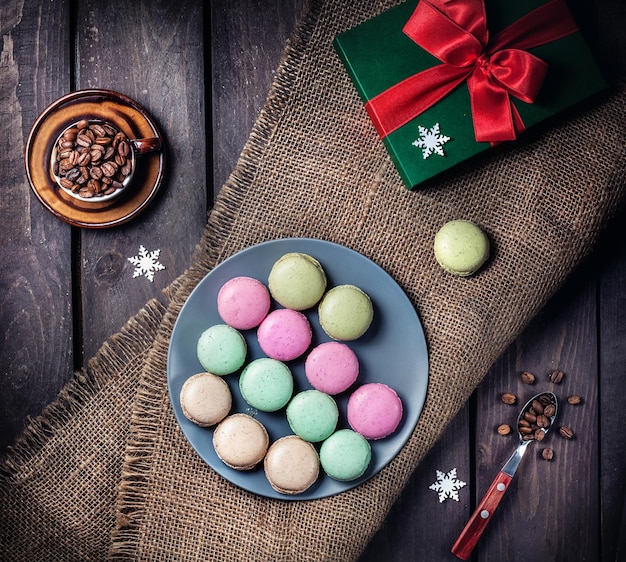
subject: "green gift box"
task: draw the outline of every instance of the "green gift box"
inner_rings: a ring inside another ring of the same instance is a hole
[[[488,52],[490,60],[475,52],[469,54],[477,61],[463,66],[460,72],[448,62],[435,56],[429,42],[437,40],[439,49],[451,51],[447,25],[441,26],[439,8],[446,9],[444,0],[415,0],[407,1],[335,37],[333,44],[379,133],[406,187],[410,189],[446,170],[503,141],[514,140],[524,128],[529,128],[591,97],[608,87],[564,3],[557,0],[526,0],[522,3],[505,0],[477,0],[457,1],[455,9],[469,7],[475,12],[482,11],[484,36],[489,38],[482,47],[487,51],[507,33],[509,43],[495,52]],[[503,93],[499,80],[515,82],[516,78],[508,78],[510,68],[473,71],[474,67],[500,63],[524,72],[526,60],[518,62],[520,51],[537,66],[530,77],[524,76],[524,88],[536,90],[531,101],[516,91]],[[542,32],[545,21],[557,19],[574,28],[565,33],[549,29],[546,41],[535,47],[528,38]],[[451,71],[458,83],[442,94],[437,92],[439,77],[428,72]],[[510,128],[516,120],[524,124],[513,132],[513,138],[504,138],[498,132],[482,134],[502,126]],[[395,100],[399,88],[402,104],[413,95],[419,108],[416,116]],[[423,37],[422,46],[411,36],[410,25],[419,27]],[[508,118],[499,104],[491,105],[493,100],[502,102],[505,96],[513,116]],[[379,113],[388,117],[393,126],[379,122]],[[457,41],[467,41],[464,29]],[[476,47],[470,40],[465,50]],[[539,79],[540,85],[525,85]],[[493,73],[488,78],[481,78],[487,71]],[[459,17],[465,22],[469,20],[466,15]],[[404,29],[410,19],[409,32]],[[450,57],[461,57],[456,51]]]

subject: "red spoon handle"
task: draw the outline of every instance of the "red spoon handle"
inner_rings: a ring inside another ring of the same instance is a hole
[[[475,546],[493,515],[512,479],[512,477],[500,471],[497,475],[462,531],[452,548],[452,553],[462,560],[467,560],[471,554]]]

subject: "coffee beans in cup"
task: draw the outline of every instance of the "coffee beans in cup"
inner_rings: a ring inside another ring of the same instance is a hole
[[[127,185],[133,170],[133,158],[129,139],[113,125],[107,122],[83,119],[69,127],[59,136],[53,151],[52,171],[60,187],[80,198],[90,199],[110,196]]]

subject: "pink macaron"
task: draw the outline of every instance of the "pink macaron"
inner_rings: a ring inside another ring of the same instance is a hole
[[[221,288],[217,297],[217,307],[219,315],[225,323],[239,330],[245,330],[257,327],[268,314],[270,307],[270,298],[269,291],[263,283],[254,278],[242,276],[230,279]]]
[[[345,344],[338,342],[325,342],[312,349],[305,361],[305,376],[312,386],[316,389],[331,395],[339,394],[349,388],[357,379],[359,372],[359,364],[357,356],[352,349]]]
[[[348,422],[352,429],[362,435],[367,439],[374,440],[381,439],[390,435],[396,430],[400,423],[403,413],[403,408],[401,400],[395,391],[387,385],[380,383],[369,383],[361,386],[354,391],[348,400],[347,411]]]
[[[289,309],[278,309],[269,313],[261,323],[257,331],[258,342],[262,350],[268,357],[282,361],[294,360],[304,354],[311,344],[312,338],[312,329],[306,316],[300,312]]]

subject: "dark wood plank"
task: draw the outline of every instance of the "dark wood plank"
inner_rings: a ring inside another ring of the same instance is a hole
[[[472,472],[470,447],[470,437],[469,405],[466,405],[451,422],[439,441],[426,456],[409,480],[406,487],[392,508],[384,524],[367,546],[359,560],[361,562],[377,562],[385,560],[400,562],[451,560],[455,557],[449,552],[470,514],[472,487],[471,482]],[[430,485],[437,481],[437,470],[447,473],[457,468],[457,479],[467,484],[458,490],[459,502],[449,498],[440,503],[438,493],[430,489]]]
[[[477,391],[476,436],[476,473],[478,500],[482,496],[495,476],[517,445],[517,434],[501,437],[495,430],[498,424],[506,423],[514,427],[521,405],[535,393],[551,390],[558,396],[560,408],[556,426],[569,425],[577,436],[568,442],[555,431],[550,433],[542,443],[533,443],[526,452],[514,480],[477,548],[478,560],[521,560],[534,555],[543,560],[565,560],[570,553],[578,553],[581,559],[596,560],[599,550],[598,435],[598,391],[595,278],[588,267],[576,275],[547,306],[493,367],[485,381]],[[562,369],[566,374],[561,384],[551,384],[546,375],[551,369]],[[519,374],[526,370],[533,372],[538,379],[533,386],[522,384]],[[512,392],[520,399],[515,406],[507,406],[500,400],[503,392]],[[545,446],[554,449],[554,460],[548,463],[538,455]],[[567,397],[573,394],[583,396],[583,405],[572,406],[567,403]]]
[[[621,213],[599,243],[593,262],[598,271],[598,313],[599,361],[600,376],[599,385],[599,424],[597,429],[600,441],[600,467],[601,551],[598,555],[601,560],[623,560],[626,554],[626,437],[623,432],[624,414],[617,397],[621,396],[626,378],[626,317],[623,306],[626,289],[626,213]],[[599,61],[602,65],[606,76],[612,81],[626,76],[626,5],[619,0],[596,0],[595,11],[598,32],[594,43]]]
[[[69,50],[69,5],[32,0],[8,0],[0,4],[0,21],[2,40],[2,61],[0,65],[0,99],[2,103],[0,114],[0,181],[2,196],[0,200],[0,271],[0,325],[2,329],[0,344],[0,371],[2,378],[2,391],[0,395],[0,455],[24,427],[28,416],[37,415],[56,395],[71,374],[73,365],[71,250],[70,228],[53,217],[43,208],[31,192],[24,170],[23,153],[29,129],[39,113],[50,103],[68,90],[70,81]]]
[[[129,2],[118,0],[104,2],[92,0],[78,3],[77,26],[77,88],[107,88],[126,94],[144,106],[158,124],[167,142],[167,174],[160,195],[147,211],[126,225],[108,230],[85,230],[80,233],[81,253],[80,267],[85,360],[91,357],[106,338],[114,333],[151,298],[160,298],[162,289],[183,272],[189,263],[206,221],[207,205],[204,64],[203,26],[204,20],[203,3],[199,0]],[[133,279],[134,267],[127,258],[137,255],[141,244],[149,251],[160,249],[159,261],[167,269],[156,272],[152,283],[144,276]]]
[[[603,541],[602,560],[622,560],[626,553],[626,460],[626,436],[624,432],[624,413],[620,398],[623,392],[626,378],[626,315],[624,311],[624,296],[626,292],[626,216],[622,216],[603,239],[602,249],[597,260],[600,273],[599,321],[601,378],[600,383],[600,423],[599,427],[600,445],[602,532]],[[622,544],[622,558],[615,558],[621,540]]]
[[[281,60],[287,41],[308,4],[306,0],[216,0],[211,3],[211,36],[212,52],[211,61],[212,83],[213,157],[213,189],[217,193],[232,171],[254,123],[265,101],[276,70]]]

